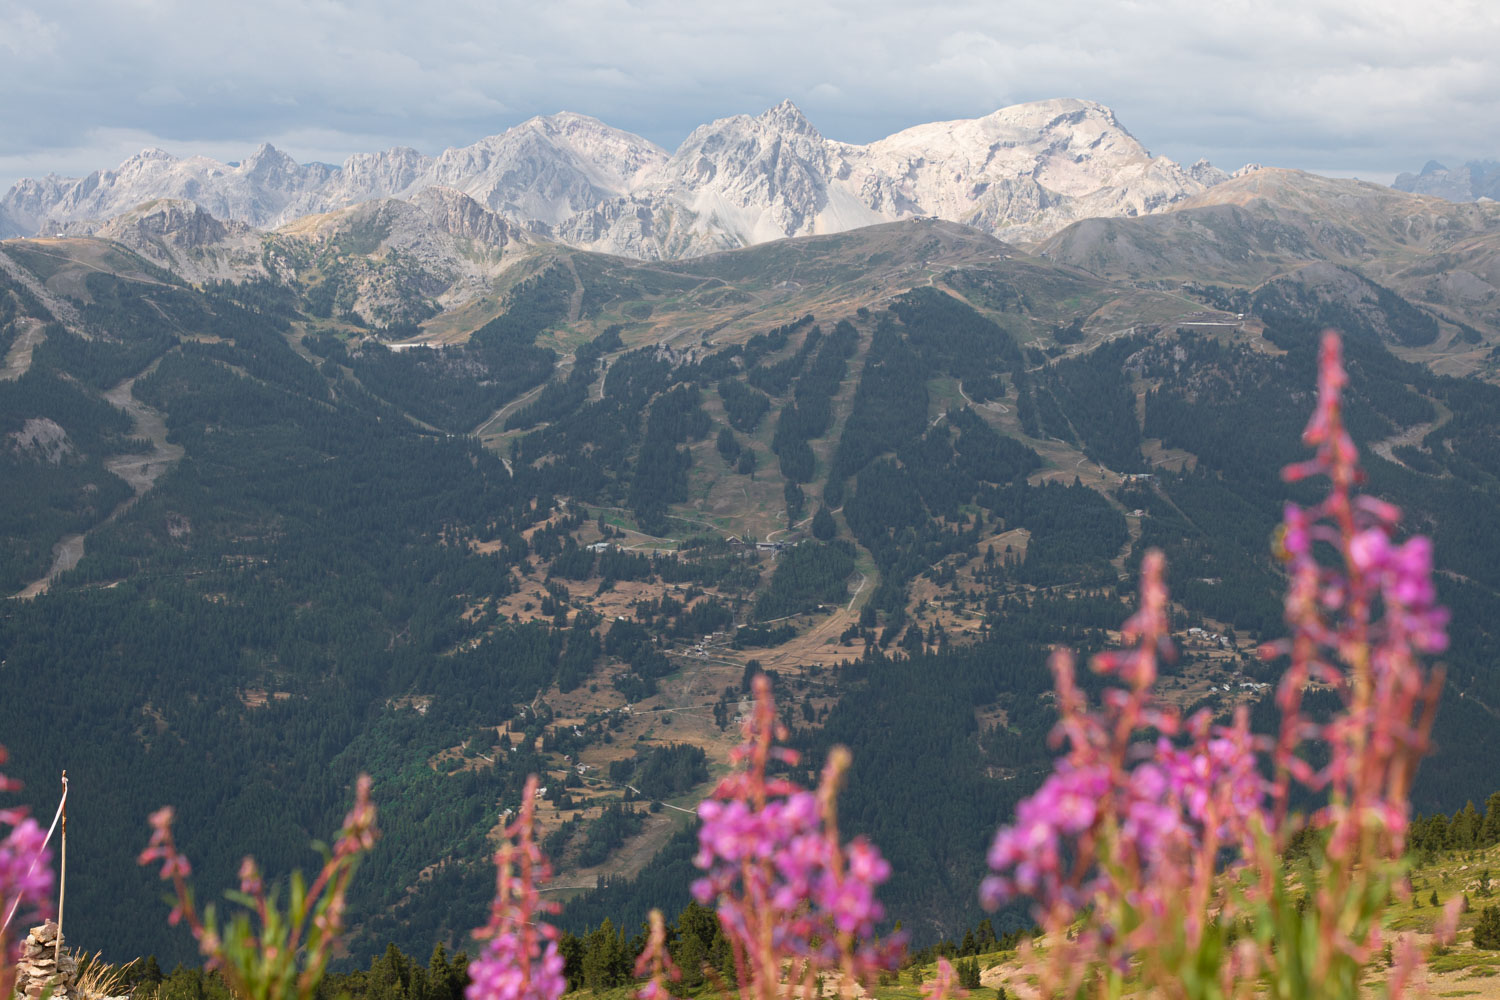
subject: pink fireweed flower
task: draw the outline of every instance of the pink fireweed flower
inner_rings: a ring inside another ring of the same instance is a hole
[[[368,775],[361,775],[356,784],[356,800],[332,851],[325,851],[325,863],[310,886],[293,893],[288,912],[282,913],[266,893],[261,872],[252,857],[243,858],[238,874],[239,892],[225,895],[248,908],[221,926],[211,905],[199,914],[188,879],[191,863],[178,849],[172,831],[176,813],[169,805],[150,815],[151,839],[138,858],[139,865],[161,862],[161,878],[174,884],[169,924],[186,923],[205,959],[205,968],[218,970],[228,982],[233,993],[248,1000],[308,1000],[315,994],[343,930],[347,894],[359,859],[378,837]]]
[[[665,921],[660,910],[653,909],[649,915],[649,933],[646,947],[638,958],[635,970],[636,977],[645,977],[649,980],[637,993],[638,1000],[670,1000],[671,994],[666,984],[668,980],[675,982],[681,980],[681,972],[672,959],[667,947]]]
[[[744,727],[745,741],[732,755],[740,769],[727,776],[697,810],[701,823],[695,864],[706,872],[693,886],[694,897],[704,904],[716,903],[719,920],[733,948],[742,996],[774,996],[783,978],[783,963],[792,960],[789,982],[798,983],[822,970],[842,970],[851,981],[866,981],[875,971],[894,967],[900,942],[875,943],[874,929],[885,913],[875,894],[891,870],[874,845],[859,837],[847,845],[839,845],[834,798],[849,764],[848,751],[836,747],[830,754],[817,792],[807,791],[784,779],[767,779],[766,768],[771,760],[794,762],[796,755],[772,743],[785,735],[777,724],[769,680],[763,674],[755,679],[756,706]]]
[[[8,914],[14,901],[20,901],[34,908],[43,908],[52,894],[54,877],[50,866],[51,852],[46,843],[46,833],[34,819],[27,817],[14,827],[0,843],[0,913],[0,918]]]
[[[487,924],[473,933],[476,938],[485,942],[481,955],[468,965],[471,981],[465,990],[466,1000],[557,1000],[566,989],[563,958],[558,951],[556,928],[538,918],[557,911],[557,904],[540,899],[539,887],[551,879],[551,868],[535,839],[534,816],[538,777],[532,774],[524,787],[519,817],[505,829],[503,843],[494,856],[496,867],[496,890]]]
[[[372,779],[368,774],[362,774],[357,778],[355,802],[345,819],[333,852],[337,858],[361,854],[373,848],[378,832],[375,828],[375,808],[371,799]]]
[[[35,820],[28,817],[21,819],[0,842],[0,925],[25,927],[50,916],[54,879],[50,864],[52,855],[46,843],[46,833]],[[0,996],[8,996],[14,975],[13,965],[19,958],[20,937],[10,941],[7,926],[0,926]]]
[[[1121,975],[1133,960],[1149,990],[1187,996],[1185,977],[1200,977],[1208,955],[1225,994],[1248,995],[1260,986],[1285,996],[1312,967],[1333,982],[1353,984],[1382,943],[1379,910],[1397,880],[1409,813],[1408,791],[1416,765],[1425,751],[1441,683],[1440,672],[1423,670],[1418,655],[1445,649],[1447,612],[1436,604],[1431,543],[1424,538],[1395,539],[1401,511],[1386,502],[1353,493],[1362,480],[1356,450],[1342,422],[1341,393],[1349,381],[1332,333],[1322,341],[1318,402],[1303,437],[1315,456],[1283,471],[1288,481],[1327,477],[1329,494],[1312,508],[1288,504],[1272,548],[1287,568],[1285,615],[1291,637],[1261,649],[1263,659],[1288,661],[1274,698],[1283,718],[1275,740],[1252,736],[1243,705],[1224,726],[1202,711],[1185,722],[1151,690],[1159,657],[1169,655],[1163,563],[1154,551],[1143,560],[1140,608],[1121,631],[1131,648],[1094,657],[1092,669],[1114,682],[1092,709],[1075,682],[1072,655],[1059,649],[1052,662],[1059,717],[1054,737],[1066,750],[1038,791],[1018,805],[1015,822],[997,831],[981,896],[988,906],[1027,896],[1051,943],[1037,971],[1041,995],[1076,995],[1090,975]],[[1318,832],[1319,883],[1306,917],[1287,900],[1282,855],[1305,822],[1288,814],[1294,782],[1322,795],[1327,803],[1305,823]],[[1325,723],[1303,714],[1303,695],[1311,684],[1325,685],[1343,699],[1343,709]],[[1286,932],[1280,940],[1257,934],[1225,950],[1224,928],[1239,920],[1261,921]],[[1413,946],[1403,941],[1401,959],[1388,977],[1389,996],[1399,996],[1416,966]],[[1312,742],[1326,748],[1326,765],[1316,770],[1301,753]]]
[[[0,828],[11,827],[0,839],[0,998],[12,994],[16,975],[15,963],[20,959],[20,938],[12,940],[9,931],[12,926],[25,927],[50,916],[53,879],[47,834],[28,814],[23,806],[0,810]],[[20,782],[0,774],[0,792],[18,791],[22,786]],[[0,745],[0,765],[7,760],[6,749]]]
[[[920,987],[921,994],[928,1000],[961,1000],[969,995],[967,991],[961,988],[955,971],[946,958],[939,956],[936,965],[936,974],[932,980],[922,983]]]

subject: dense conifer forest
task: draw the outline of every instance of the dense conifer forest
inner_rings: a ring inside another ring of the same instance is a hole
[[[867,834],[893,863],[883,900],[919,944],[962,954],[1030,926],[1019,908],[983,920],[975,894],[988,838],[1049,766],[1050,648],[1103,649],[1127,613],[1145,548],[1165,550],[1184,643],[1167,679],[1188,707],[1254,702],[1281,669],[1253,651],[1281,630],[1280,573],[1269,546],[1285,500],[1306,496],[1276,471],[1300,457],[1320,329],[1343,327],[1353,386],[1348,420],[1362,442],[1400,441],[1364,455],[1371,487],[1435,540],[1442,599],[1454,612],[1437,751],[1417,786],[1419,852],[1491,841],[1495,776],[1500,613],[1500,389],[1479,379],[1439,376],[1390,350],[1433,342],[1435,322],[1396,294],[1373,285],[1376,319],[1275,281],[1253,292],[1265,344],[1161,325],[1090,342],[1083,324],[1049,312],[1038,341],[1016,324],[1037,302],[971,276],[898,294],[878,307],[776,317],[733,343],[706,328],[674,348],[650,341],[620,302],[642,293],[590,255],[537,268],[462,345],[400,350],[327,317],[310,289],[267,282],[189,286],[160,271],[149,282],[96,272],[83,279],[78,321],[66,327],[27,289],[0,276],[0,355],[31,322],[47,327],[25,374],[0,386],[0,583],[11,594],[46,575],[58,540],[83,535],[84,557],[40,598],[0,604],[0,734],[35,812],[50,814],[59,764],[72,780],[69,933],[116,958],[158,957],[134,971],[164,998],[215,995],[213,980],[169,966],[192,959],[191,942],[139,914],[155,880],[135,865],[149,811],[170,801],[202,887],[228,886],[247,851],[277,877],[318,860],[308,843],[337,825],[356,774],[371,772],[384,835],[357,880],[351,962],[329,996],[454,1000],[464,975],[460,950],[490,898],[489,836],[532,772],[547,774],[548,849],[588,883],[568,885],[568,977],[601,989],[623,981],[647,909],[674,912],[679,962],[724,957],[710,917],[690,903],[693,803],[721,773],[752,674],[770,673],[808,785],[835,743],[850,747],[855,763],[840,806],[847,834]],[[110,471],[156,447],[105,391],[159,415],[180,459],[162,460],[147,490]],[[753,538],[710,500],[738,494],[767,528]],[[684,271],[642,276],[665,297],[696,287]]]

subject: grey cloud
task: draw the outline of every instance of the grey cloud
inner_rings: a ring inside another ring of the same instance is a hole
[[[234,159],[269,139],[301,159],[340,160],[349,153],[402,142],[431,152],[491,134],[534,114],[567,109],[591,114],[671,148],[695,125],[727,114],[758,111],[788,95],[831,137],[863,142],[920,121],[977,115],[1023,100],[1075,95],[1105,102],[1154,151],[1187,161],[1203,154],[1230,168],[1246,160],[1378,174],[1417,168],[1428,157],[1500,156],[1500,118],[1493,113],[1493,95],[1500,92],[1500,10],[1473,0],[1226,0],[1208,5],[1195,0],[993,0],[929,3],[834,0],[726,4],[664,0],[556,0],[552,2],[271,0],[232,5],[192,0],[0,0],[0,188],[19,176],[54,169],[71,173],[116,163],[127,137],[182,153],[239,150]]]

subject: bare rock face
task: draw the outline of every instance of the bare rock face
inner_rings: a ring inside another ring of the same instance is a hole
[[[25,421],[21,429],[7,435],[9,450],[21,458],[28,458],[42,464],[59,465],[75,451],[63,427],[48,418],[30,418]]]
[[[420,183],[451,187],[469,195],[481,204],[519,222],[555,225],[606,200],[626,194],[637,184],[640,177],[668,159],[666,152],[650,142],[584,115],[562,113],[528,120],[506,132],[461,149],[450,149],[438,157]]]
[[[107,220],[47,221],[43,230],[74,236],[91,236],[118,242],[149,260],[191,281],[236,280],[266,273],[259,259],[260,234],[243,222],[220,220],[195,202],[180,199],[162,198],[147,202]]]
[[[499,249],[521,237],[519,228],[501,216],[489,210],[469,196],[452,188],[431,187],[423,189],[410,202],[424,213],[436,228],[454,237],[473,241],[483,246]]]
[[[242,223],[226,224],[205,211],[197,203],[164,199],[143,205],[131,214],[117,217],[114,221],[116,231],[122,230],[128,225],[143,236],[154,238],[170,238],[178,245],[187,249],[200,248],[226,239],[232,229],[242,232],[248,228]]]
[[[836,232],[914,216],[933,216],[978,227],[1013,242],[1039,240],[1082,218],[1158,213],[1228,177],[1202,160],[1187,170],[1146,150],[1102,104],[1066,98],[1008,107],[981,118],[919,125],[865,146],[825,138],[789,100],[759,114],[721,119],[695,129],[674,153],[587,116],[568,113],[533,118],[495,136],[430,157],[406,147],[350,157],[342,167],[297,163],[268,145],[237,166],[147,149],[114,169],[74,180],[52,176],[19,182],[0,202],[0,223],[19,231],[113,217],[159,198],[191,200],[210,216],[270,228],[379,199],[414,200],[449,233],[491,245],[519,226],[574,246],[644,258],[680,258],[793,236]],[[499,220],[488,222],[474,212],[487,210]]]

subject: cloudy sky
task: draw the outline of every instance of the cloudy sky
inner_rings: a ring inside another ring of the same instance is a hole
[[[432,153],[494,133],[535,114],[566,110],[588,113],[672,148],[697,124],[728,114],[759,111],[789,96],[831,138],[862,143],[924,120],[978,116],[1011,103],[1066,95],[1102,101],[1153,151],[1188,163],[1203,155],[1228,169],[1253,161],[1384,181],[1429,159],[1500,158],[1500,4],[1481,0],[997,0],[922,3],[887,0],[527,0],[0,0],[0,191],[18,177],[54,171],[74,176],[116,163],[147,145],[237,161],[267,140],[298,158],[339,162],[350,153],[404,144]]]

